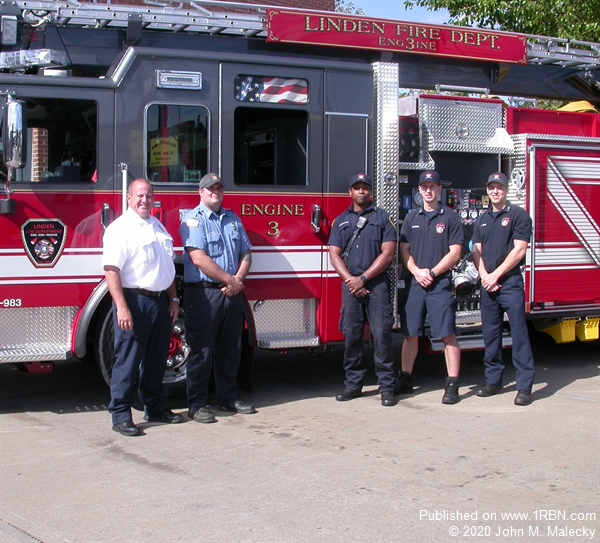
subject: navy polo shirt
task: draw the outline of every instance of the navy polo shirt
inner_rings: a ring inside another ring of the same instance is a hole
[[[421,208],[417,210],[411,210],[407,215],[402,226],[400,237],[400,242],[409,244],[412,257],[419,268],[434,268],[449,251],[450,245],[462,245],[464,237],[462,224],[457,214],[451,209],[441,204],[437,211],[430,216]]]
[[[362,230],[360,234],[355,240],[348,256],[347,270],[354,276],[358,276],[364,273],[381,253],[381,246],[383,242],[397,241],[396,231],[386,211],[371,205],[365,210],[360,212],[355,212],[352,206],[334,220],[329,240],[329,245],[339,247],[343,251],[356,228],[359,217],[368,211],[374,209],[373,213],[369,215],[367,223]]]
[[[497,213],[492,213],[491,205],[486,212],[479,216],[475,224],[472,243],[481,243],[481,253],[486,269],[490,272],[494,270],[503,262],[514,247],[514,239],[529,242],[532,232],[532,220],[525,210],[508,202],[504,209]],[[525,263],[525,257],[519,264],[505,274],[506,277],[520,273],[519,267]]]

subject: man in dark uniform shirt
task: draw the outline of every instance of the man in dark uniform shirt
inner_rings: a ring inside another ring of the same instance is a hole
[[[391,331],[393,323],[393,312],[390,296],[390,286],[386,271],[394,258],[397,241],[396,231],[386,212],[375,207],[371,200],[372,192],[372,179],[364,174],[358,174],[351,178],[349,193],[353,201],[352,206],[334,220],[329,241],[330,262],[343,281],[340,326],[345,338],[344,368],[346,375],[344,390],[335,398],[339,401],[347,401],[361,396],[366,369],[363,363],[363,342],[365,323],[369,322],[371,334],[374,342],[374,362],[383,406],[393,406],[397,404],[394,394],[396,379],[394,369]]]
[[[418,351],[418,336],[422,335],[425,315],[429,313],[431,336],[442,338],[448,375],[442,404],[456,404],[459,400],[460,350],[456,336],[455,316],[456,302],[452,295],[450,271],[462,256],[463,230],[459,217],[454,211],[440,203],[441,186],[438,172],[426,171],[419,176],[419,191],[423,198],[423,207],[408,213],[402,226],[400,240],[400,256],[404,269],[409,272],[400,306],[402,330],[405,337],[402,347],[402,369],[397,393],[412,392],[412,371]]]
[[[490,208],[477,219],[473,236],[473,259],[481,277],[481,308],[483,337],[485,345],[485,384],[476,392],[479,397],[488,397],[496,394],[502,386],[502,377],[505,366],[502,360],[502,332],[504,311],[508,315],[513,343],[512,352],[512,361],[516,371],[517,396],[514,401],[515,405],[525,406],[531,403],[531,392],[535,371],[533,358],[526,323],[523,279],[520,266],[524,264],[527,247],[532,231],[532,221],[526,211],[509,203],[507,199],[508,182],[505,174],[497,172],[489,176],[486,189],[491,202]]]

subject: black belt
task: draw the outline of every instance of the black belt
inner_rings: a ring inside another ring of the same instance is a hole
[[[153,291],[145,289],[139,288],[123,288],[124,291],[127,291],[140,294],[141,295],[154,298],[159,298],[165,294],[166,294],[166,291]]]
[[[221,288],[219,284],[219,283],[212,282],[200,281],[201,282],[191,283],[186,283],[187,288],[188,287],[195,288],[212,288],[214,289]]]

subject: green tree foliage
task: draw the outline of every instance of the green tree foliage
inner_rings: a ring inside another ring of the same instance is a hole
[[[358,15],[364,15],[364,12],[362,8],[355,8],[353,2],[349,2],[347,3],[343,0],[335,0],[335,11],[342,13]]]
[[[415,6],[424,7],[432,11],[446,9],[451,14],[449,23],[454,24],[556,37],[581,41],[600,42],[600,0],[405,0],[404,5],[409,9]]]

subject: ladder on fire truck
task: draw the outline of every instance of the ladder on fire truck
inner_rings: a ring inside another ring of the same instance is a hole
[[[96,2],[92,3],[16,0],[3,3],[2,14],[2,33],[11,33],[13,27],[15,36],[18,18],[35,29],[48,24],[97,28],[114,27],[143,30],[156,30],[174,33],[191,32],[265,38],[267,33],[266,9],[277,9],[277,6],[250,4],[213,0],[188,0],[177,3],[177,7],[173,7],[168,3],[149,1],[139,5],[128,5]],[[544,36],[528,35],[528,64],[549,65],[586,70],[600,67],[600,44]]]

